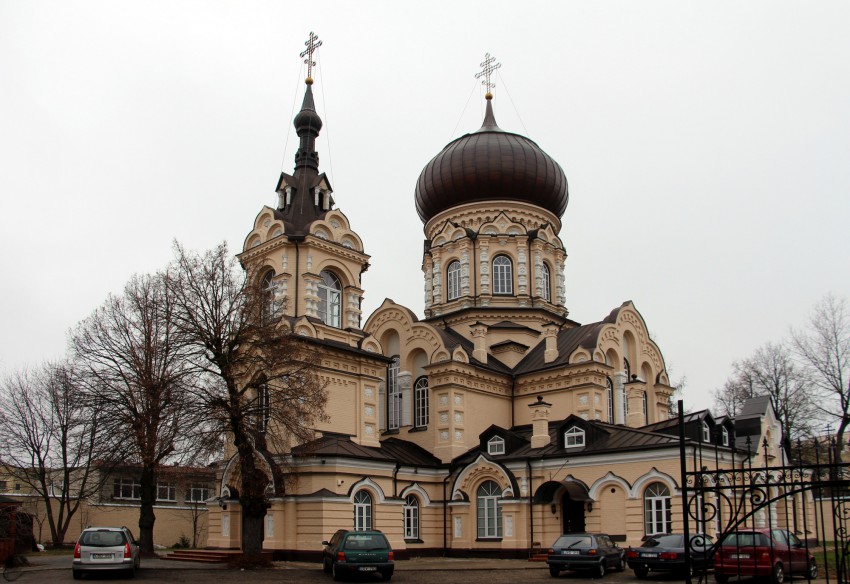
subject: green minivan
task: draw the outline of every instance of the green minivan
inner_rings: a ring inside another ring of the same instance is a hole
[[[334,580],[339,580],[346,575],[379,573],[385,581],[392,577],[394,570],[394,554],[386,537],[382,532],[375,530],[366,531],[338,530],[329,541],[323,541],[324,548],[322,558],[323,572],[332,573]]]

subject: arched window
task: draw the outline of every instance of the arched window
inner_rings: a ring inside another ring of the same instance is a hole
[[[551,301],[550,272],[548,267],[545,263],[541,265],[542,271],[542,298],[547,302]]]
[[[394,356],[392,361],[388,368],[387,385],[387,393],[388,405],[387,409],[388,415],[388,424],[387,428],[390,430],[398,430],[401,419],[401,394],[398,380],[400,361],[399,356]]]
[[[649,485],[646,489],[644,494],[645,508],[645,535],[653,535],[663,533],[670,533],[672,526],[672,503],[669,488],[662,483],[656,482]]]
[[[608,403],[607,407],[608,413],[608,423],[614,424],[614,388],[612,380],[609,378],[606,379],[607,385],[607,399]]]
[[[328,271],[323,271],[320,273],[321,281],[318,285],[318,291],[319,303],[318,308],[319,318],[326,324],[340,329],[341,323],[341,285],[339,279],[332,273]]]
[[[270,270],[263,275],[260,283],[261,307],[263,319],[268,319],[274,316],[277,312],[276,297],[276,286],[273,280],[275,275],[274,271]]]
[[[429,405],[428,382],[427,377],[423,376],[416,380],[414,387],[414,426],[420,428],[427,427],[429,420]]]
[[[372,497],[366,490],[359,490],[354,497],[354,529],[357,531],[372,530]]]
[[[625,383],[627,383],[631,381],[631,373],[630,366],[629,362],[627,358],[623,358],[623,370],[626,376],[626,380]]]
[[[448,265],[447,272],[447,299],[450,301],[459,298],[461,293],[461,267],[459,261],[453,261]]]
[[[725,446],[729,446],[729,435],[728,431],[724,426],[722,429],[722,445]]]
[[[707,422],[703,421],[702,424],[702,442],[709,443],[711,442],[711,435],[709,426]]]
[[[645,424],[649,424],[650,422],[648,415],[648,401],[647,392],[644,390],[642,393],[642,408]]]
[[[493,263],[492,275],[493,279],[493,293],[505,295],[513,293],[512,262],[507,256],[499,255],[494,258]]]
[[[410,495],[405,499],[404,512],[404,539],[419,539],[419,505],[418,500],[414,495]]]
[[[496,482],[489,480],[481,484],[477,490],[477,537],[481,539],[486,538],[502,538],[502,511],[500,503],[501,495],[501,490]]]

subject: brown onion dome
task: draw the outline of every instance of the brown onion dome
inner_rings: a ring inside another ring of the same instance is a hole
[[[560,218],[566,209],[568,201],[567,179],[560,165],[538,147],[536,143],[526,137],[505,131],[498,127],[493,114],[492,103],[488,98],[485,118],[482,127],[451,142],[425,166],[418,180],[415,193],[415,201],[417,212],[424,223],[442,211],[464,203],[500,199],[524,201],[544,208]]]

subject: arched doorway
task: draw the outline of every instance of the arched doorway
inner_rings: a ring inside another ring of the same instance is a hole
[[[571,497],[569,490],[563,493],[561,504],[562,504],[563,533],[568,533],[583,532],[586,530],[585,521],[585,504],[584,500],[577,500]]]

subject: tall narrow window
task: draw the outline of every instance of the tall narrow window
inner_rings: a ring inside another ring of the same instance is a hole
[[[614,389],[612,380],[609,378],[607,378],[607,389],[606,387],[607,397],[608,423],[614,424]]]
[[[502,511],[500,502],[501,494],[501,490],[496,482],[492,481],[485,481],[477,490],[477,530],[478,538],[502,538]]]
[[[549,268],[546,264],[542,264],[542,298],[547,302],[551,301],[550,274]]]
[[[725,446],[729,446],[729,435],[728,431],[724,426],[722,429],[722,445]]]
[[[269,270],[263,277],[260,284],[261,306],[263,319],[270,319],[277,313],[276,297],[276,287],[273,280],[274,276],[274,271]]]
[[[404,508],[404,539],[419,539],[419,504],[417,498],[411,495],[406,498]]]
[[[429,420],[429,406],[428,383],[428,378],[424,376],[417,379],[414,388],[414,426],[420,428],[427,427]]]
[[[459,261],[452,261],[447,268],[447,299],[450,301],[459,298],[461,293],[461,267]]]
[[[645,424],[649,424],[650,422],[648,415],[648,403],[647,392],[644,390],[642,393],[642,408]]]
[[[401,419],[401,394],[399,386],[398,378],[400,362],[399,357],[395,356],[388,368],[387,385],[387,393],[388,405],[387,409],[388,415],[388,424],[387,428],[390,430],[398,430]]]
[[[505,295],[513,293],[512,262],[507,256],[499,255],[494,258],[493,263],[492,275],[493,279],[493,293]]]
[[[372,497],[366,490],[360,490],[355,494],[354,501],[354,529],[358,531],[372,530]]]
[[[256,410],[257,430],[262,433],[267,431],[270,418],[270,394],[267,382],[265,380],[257,386],[256,405]]]
[[[341,285],[339,279],[332,273],[328,271],[323,271],[320,273],[321,281],[318,285],[318,298],[319,296],[318,308],[319,318],[326,324],[340,329],[341,323]]]
[[[644,495],[645,507],[645,531],[646,535],[653,535],[663,533],[670,533],[672,525],[672,504],[669,490],[667,486],[661,483],[656,482],[649,485],[646,490]]]
[[[711,443],[711,435],[709,426],[707,422],[703,421],[702,424],[702,442],[707,443]]]

